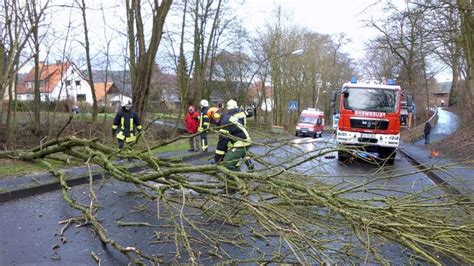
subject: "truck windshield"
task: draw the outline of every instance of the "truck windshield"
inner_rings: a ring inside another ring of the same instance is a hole
[[[318,121],[319,123],[318,118],[314,117],[304,116],[300,116],[299,121],[297,122],[301,123],[316,124]]]
[[[390,112],[397,112],[398,90],[381,89],[361,88],[348,88],[343,92],[344,98],[344,108],[348,110],[363,110],[367,111]]]

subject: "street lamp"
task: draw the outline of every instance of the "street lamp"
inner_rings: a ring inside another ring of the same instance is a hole
[[[305,52],[304,51],[303,49],[298,49],[293,51],[292,51],[290,55],[301,55]]]
[[[279,59],[283,57],[294,55],[300,55],[304,53],[304,50],[302,49],[298,49],[288,53],[280,54],[281,55],[271,56],[270,54],[269,58],[266,59],[268,60],[262,60],[261,63],[260,61],[256,70],[252,75],[247,86],[248,88],[254,79],[254,78],[260,70],[264,64],[269,62],[272,58],[275,59]],[[268,113],[268,106],[266,101],[265,104],[265,112]],[[275,103],[274,101],[271,106],[272,106],[272,112],[274,112],[275,106],[274,107]],[[273,118],[272,116],[270,120],[271,126],[272,128],[273,126]]]

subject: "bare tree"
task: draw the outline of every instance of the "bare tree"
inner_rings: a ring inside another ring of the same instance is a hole
[[[41,132],[41,113],[40,106],[41,108],[40,81],[40,74],[42,66],[39,58],[40,46],[42,37],[39,30],[46,10],[49,4],[49,0],[45,2],[42,6],[39,6],[36,1],[36,0],[26,1],[26,6],[28,18],[32,29],[32,34],[30,38],[33,53],[35,74],[34,79],[34,93],[33,112],[34,114],[32,126],[32,131],[35,135],[39,135]]]
[[[152,20],[151,35],[148,41],[145,35],[142,13],[142,0],[126,0],[127,21],[130,58],[130,66],[132,86],[133,100],[135,108],[141,118],[144,119],[146,114],[147,99],[150,93],[150,85],[152,74],[157,52],[159,47],[163,31],[164,24],[169,10],[173,1],[172,0],[154,1],[152,4]],[[135,50],[138,54],[136,55]]]
[[[15,117],[16,103],[16,97],[15,88],[17,72],[31,57],[26,58],[25,62],[20,63],[20,58],[23,51],[32,32],[32,28],[28,26],[25,6],[21,5],[16,1],[3,0],[1,4],[2,12],[1,17],[2,21],[0,31],[0,65],[1,69],[0,76],[0,96],[3,97],[6,93],[9,99],[8,104],[6,138],[6,145],[9,146],[13,138],[16,125]],[[0,122],[3,121],[3,103],[0,114]]]
[[[88,82],[91,89],[93,103],[92,108],[93,109],[92,116],[92,122],[95,122],[97,120],[98,108],[95,89],[94,85],[92,68],[90,52],[89,32],[88,29],[86,11],[86,7],[85,0],[80,0],[82,1],[77,0],[76,3],[80,9],[83,22],[84,36],[84,41],[83,45],[86,53],[86,60],[88,76],[87,82]]]
[[[471,114],[473,113],[474,99],[474,37],[474,20],[473,13],[474,5],[472,1],[464,0],[458,0],[456,1],[459,11],[460,18],[461,24],[461,35],[463,42],[464,54],[466,62],[467,70],[467,80],[466,78],[467,93],[465,101],[467,110],[471,110]]]

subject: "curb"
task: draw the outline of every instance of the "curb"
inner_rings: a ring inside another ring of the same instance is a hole
[[[40,174],[34,175],[17,176],[9,177],[0,180],[0,203],[45,193],[60,189],[61,187],[58,179],[48,172],[41,172]],[[89,173],[86,167],[74,167],[67,170],[66,173],[66,177],[71,176],[66,179],[69,186],[75,186],[84,184],[89,182]],[[186,162],[204,158],[213,154],[213,150],[210,150],[206,153],[198,153],[176,157],[184,162]],[[96,166],[92,170],[92,175],[93,180],[99,180],[103,178],[105,173],[100,167]],[[144,170],[148,167],[145,165],[131,165],[127,170],[132,173]],[[172,156],[166,156],[165,154],[164,158],[176,158]]]
[[[407,151],[406,148],[402,148],[398,150],[408,159],[408,161],[411,163],[417,168],[424,171],[423,173],[436,184],[436,185],[441,187],[442,189],[451,194],[458,195],[462,195],[462,193],[457,189],[453,186],[449,184],[446,180],[439,175],[437,174],[428,167],[426,166],[426,162],[421,161]]]

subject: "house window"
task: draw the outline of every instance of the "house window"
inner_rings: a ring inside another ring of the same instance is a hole
[[[77,101],[86,101],[86,94],[77,94]]]
[[[76,80],[75,83],[76,86],[80,86],[81,82],[80,80]]]
[[[65,84],[66,86],[70,86],[71,85],[71,81],[69,80],[65,80]]]

